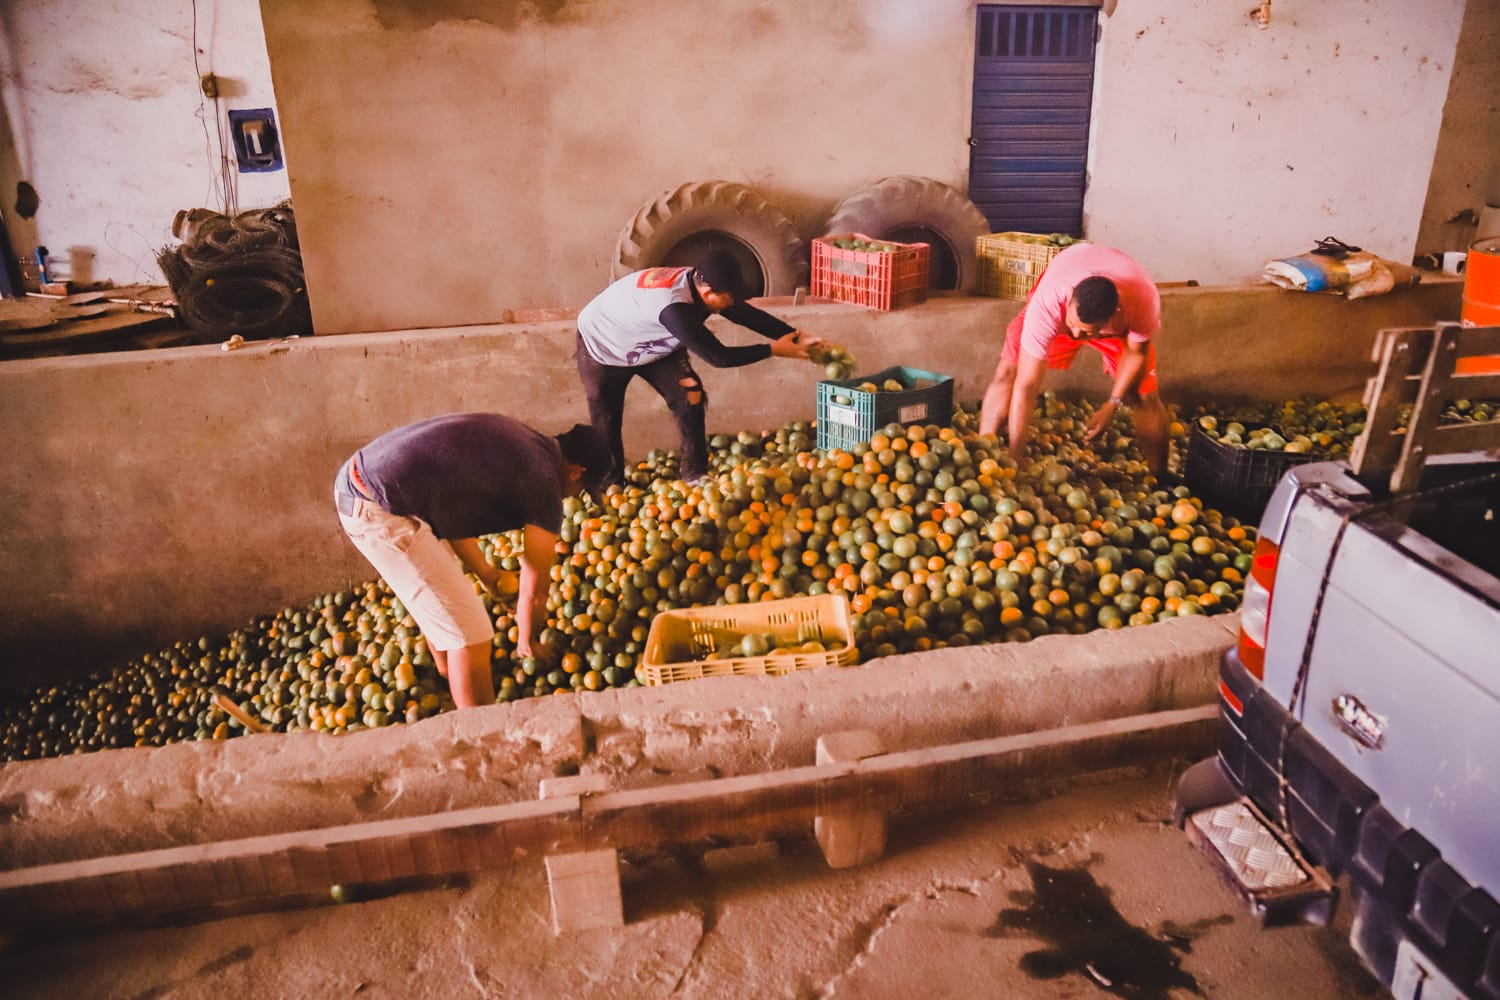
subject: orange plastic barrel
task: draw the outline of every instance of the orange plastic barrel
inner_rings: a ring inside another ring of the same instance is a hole
[[[1469,247],[1465,267],[1465,284],[1462,298],[1461,319],[1464,326],[1500,327],[1500,236],[1479,239]],[[1479,356],[1460,359],[1455,370],[1465,374],[1500,372],[1500,356]]]

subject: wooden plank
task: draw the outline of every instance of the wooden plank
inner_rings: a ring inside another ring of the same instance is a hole
[[[1492,327],[1474,327],[1462,326],[1458,355],[1464,357],[1500,354],[1500,326]]]
[[[106,857],[0,872],[0,921],[19,930],[68,914],[54,897],[64,886],[79,924],[112,924],[136,913],[156,913],[239,904],[246,910],[287,897],[326,895],[329,885],[397,874],[380,853],[390,844],[431,837],[449,848],[425,854],[426,859],[440,857],[448,863],[421,875],[446,875],[505,864],[520,853],[537,854],[579,845],[578,816],[550,802],[526,802],[393,820],[380,821]],[[120,880],[141,879],[140,902],[118,888],[112,896],[109,887],[129,884]],[[237,879],[247,895],[237,901],[224,898],[225,886]],[[256,879],[237,877],[250,864],[261,873]]]
[[[1138,763],[1162,752],[1202,753],[1212,748],[1218,707],[1207,706],[763,774],[603,794],[525,802],[106,857],[0,872],[0,924],[23,931],[147,922],[172,914],[223,915],[327,898],[329,886],[408,872],[407,857],[419,876],[440,876],[498,866],[519,857],[622,848],[653,848],[712,837],[755,840],[782,831],[806,833],[814,817],[850,808],[882,810],[952,805],[974,795],[1003,792],[1028,779],[1045,779]]]
[[[1423,366],[1422,384],[1408,422],[1407,433],[1391,477],[1391,489],[1398,493],[1409,492],[1419,486],[1422,470],[1429,454],[1435,453],[1433,433],[1442,420],[1442,412],[1450,396],[1449,383],[1453,376],[1459,349],[1459,341],[1464,330],[1459,324],[1445,323],[1436,327],[1435,338]]]
[[[884,856],[887,838],[887,815],[884,810],[861,805],[854,805],[814,816],[814,836],[830,868],[839,869],[867,864]],[[818,764],[858,761],[880,755],[884,751],[879,735],[871,730],[852,730],[824,735],[817,740],[815,758]]]
[[[1467,399],[1472,401],[1500,399],[1500,374],[1488,373],[1456,373],[1450,382],[1455,399]]]
[[[1379,353],[1377,374],[1366,394],[1367,415],[1365,428],[1350,450],[1350,467],[1357,477],[1373,476],[1394,468],[1398,460],[1404,436],[1398,433],[1398,411],[1401,405],[1415,399],[1418,383],[1408,380],[1430,353],[1434,330],[1420,328],[1383,329],[1376,340]]]
[[[1429,456],[1435,454],[1450,454],[1474,451],[1487,451],[1500,449],[1500,420],[1483,423],[1468,423],[1442,424],[1431,429],[1427,436]]]
[[[539,784],[539,799],[570,797],[578,798],[583,796],[607,792],[609,788],[609,780],[606,775],[599,773],[553,777],[544,779]]]
[[[545,860],[552,906],[554,931],[560,934],[592,929],[621,927],[624,923],[617,851],[612,848],[549,856]]]
[[[881,756],[855,762],[793,769],[757,775],[611,793],[583,800],[584,837],[588,846],[624,848],[698,842],[717,836],[754,839],[805,829],[815,816],[850,807],[892,810],[952,805],[977,794],[1005,792],[1024,780],[1102,770],[1149,758],[1154,752],[1182,747],[1185,742],[1206,751],[1211,750],[1218,709],[1212,705]]]

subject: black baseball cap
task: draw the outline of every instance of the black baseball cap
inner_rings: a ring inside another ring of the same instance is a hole
[[[736,302],[744,302],[748,290],[743,273],[737,260],[729,251],[720,249],[709,252],[695,268],[698,278],[714,292],[731,294]]]
[[[583,485],[595,502],[602,500],[605,479],[610,473],[613,462],[607,442],[603,434],[590,425],[581,423],[556,437],[562,456],[566,461],[583,468]]]

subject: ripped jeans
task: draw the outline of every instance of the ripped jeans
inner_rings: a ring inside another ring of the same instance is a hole
[[[617,366],[603,365],[594,360],[580,338],[576,348],[577,368],[586,393],[591,421],[594,428],[605,436],[611,451],[612,467],[605,481],[606,486],[622,482],[625,468],[622,438],[622,422],[626,389],[634,377],[642,377],[663,398],[676,421],[679,433],[680,477],[690,481],[705,474],[709,468],[705,425],[706,393],[684,347],[653,362],[635,366]]]

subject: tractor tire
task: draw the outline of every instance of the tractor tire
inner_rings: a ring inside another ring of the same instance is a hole
[[[932,244],[931,287],[972,291],[977,278],[977,237],[990,233],[989,222],[972,201],[954,187],[929,178],[910,176],[894,176],[881,179],[852,191],[835,206],[826,228],[827,234],[862,233],[870,237],[899,242],[928,242]]]
[[[644,205],[625,226],[616,244],[612,273],[615,278],[647,267],[696,264],[707,249],[722,248],[732,253],[740,262],[753,296],[760,295],[789,295],[808,284],[809,265],[806,245],[786,215],[751,187],[728,181],[702,181],[686,183],[664,192]]]

